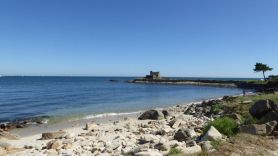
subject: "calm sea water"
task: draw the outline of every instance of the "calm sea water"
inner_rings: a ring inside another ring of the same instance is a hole
[[[179,85],[137,84],[127,83],[124,81],[134,79],[130,77],[0,77],[0,121],[8,121],[30,117],[41,116],[45,115],[50,116],[59,116],[92,115],[106,113],[115,113],[136,111],[151,108],[161,107],[173,105],[205,99],[218,97],[226,95],[231,95],[243,93],[240,89],[232,88],[226,88],[210,87],[186,85]],[[110,82],[110,79],[117,80],[117,82]]]

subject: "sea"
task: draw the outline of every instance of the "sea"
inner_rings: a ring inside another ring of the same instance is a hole
[[[242,90],[238,88],[211,87],[207,86],[183,85],[155,84],[141,84],[127,83],[126,81],[134,79],[136,77],[66,77],[44,76],[4,76],[0,78],[0,122],[7,122],[41,116],[63,118],[87,118],[99,116],[106,114],[111,115],[135,112],[154,108],[158,108],[170,106],[219,97],[227,95],[234,95],[241,94]],[[185,79],[202,79],[200,78],[182,78]],[[226,78],[225,80],[240,80],[238,79],[230,79]],[[217,79],[215,78],[201,78],[204,79]],[[217,80],[221,80],[219,77]]]

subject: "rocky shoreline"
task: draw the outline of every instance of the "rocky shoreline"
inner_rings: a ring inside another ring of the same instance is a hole
[[[192,155],[205,152],[212,153],[216,151],[215,142],[221,141],[226,142],[230,137],[220,133],[214,126],[210,126],[206,131],[204,127],[216,119],[227,116],[234,119],[237,123],[242,123],[240,115],[229,109],[214,109],[218,104],[237,97],[223,97],[222,99],[208,100],[198,103],[192,103],[188,105],[179,105],[163,109],[157,109],[145,111],[137,118],[126,118],[112,123],[98,124],[94,122],[88,122],[88,123],[67,129],[62,129],[58,131],[45,133],[23,138],[10,138],[8,132],[1,130],[1,134],[7,134],[1,136],[0,143],[0,155],[20,155],[24,156],[51,155],[73,155],[125,155],[148,156],[155,156],[170,155],[180,153],[187,155]],[[247,133],[259,132],[261,134],[269,135],[277,132],[274,127],[278,124],[273,121],[262,126],[252,127],[244,125],[240,130]],[[247,103],[251,101],[243,101]]]

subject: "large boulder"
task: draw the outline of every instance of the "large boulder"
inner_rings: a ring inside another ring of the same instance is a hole
[[[263,117],[261,120],[264,122],[274,121],[274,120],[278,122],[278,110],[277,112],[275,111],[271,111],[269,112],[264,116]]]
[[[66,134],[67,133],[63,131],[59,131],[57,132],[52,132],[42,133],[42,137],[41,140],[56,139],[58,139],[64,137]]]
[[[277,114],[278,108],[277,104],[276,104],[271,100],[260,100],[256,102],[249,110],[249,111],[252,116],[258,118],[256,119],[261,119],[263,117],[268,113],[272,111],[276,111]]]
[[[210,127],[210,128],[202,138],[202,141],[213,141],[217,140],[222,139],[222,134],[213,126]]]
[[[242,133],[246,133],[256,135],[266,135],[267,133],[267,129],[265,124],[250,124],[248,125],[244,125],[240,126],[239,131]]]
[[[155,110],[149,110],[145,112],[141,115],[140,116],[138,119],[141,120],[159,120],[164,119],[164,115],[161,111]]]

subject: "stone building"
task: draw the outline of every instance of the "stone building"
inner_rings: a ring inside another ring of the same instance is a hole
[[[160,74],[161,73],[157,72],[150,71],[150,74],[145,76],[147,77],[145,78],[150,79],[160,79],[161,77],[160,78]]]

